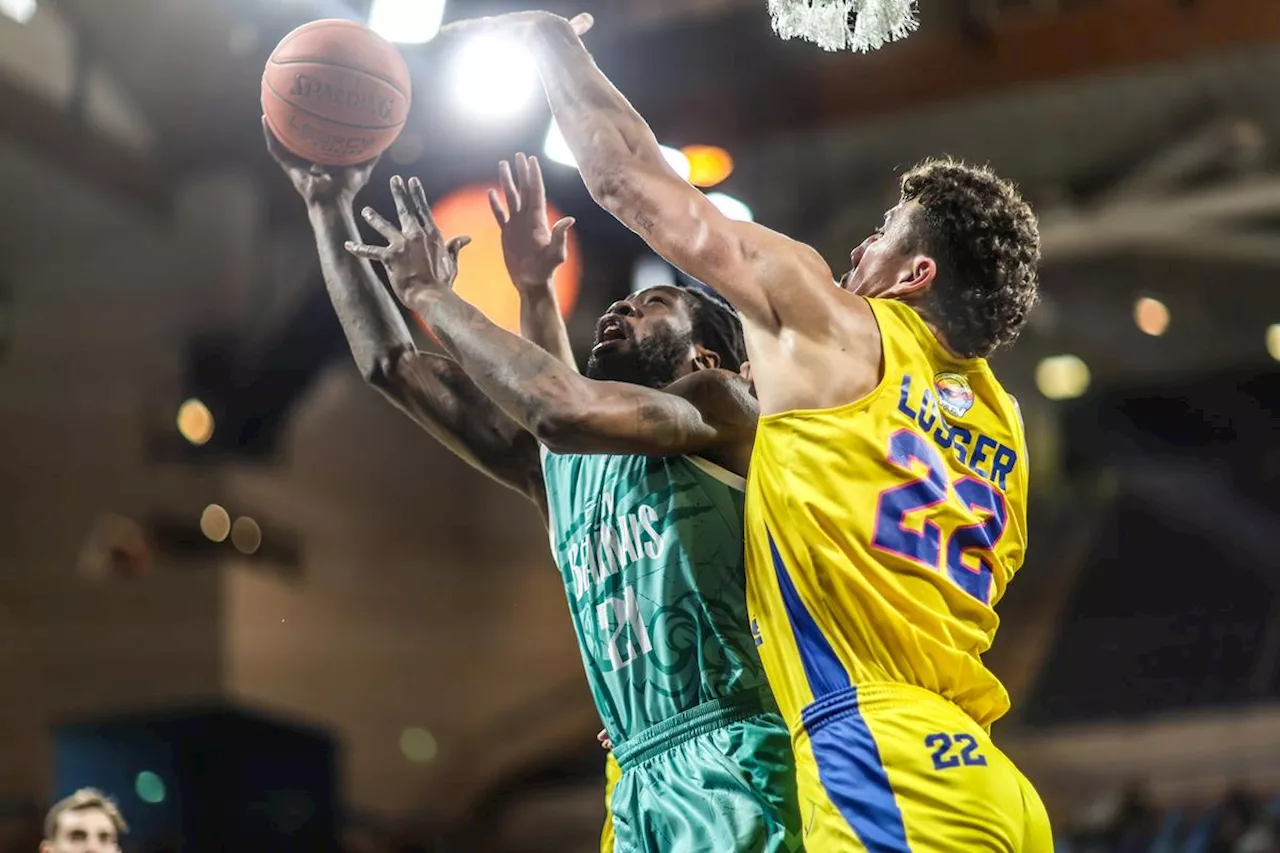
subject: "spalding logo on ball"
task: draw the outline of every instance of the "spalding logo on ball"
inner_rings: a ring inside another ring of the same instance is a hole
[[[264,71],[261,88],[262,107],[269,129],[290,152],[309,161],[330,166],[347,166],[367,161],[383,153],[395,140],[406,122],[411,100],[410,76],[406,63],[394,46],[367,28],[350,20],[314,20],[292,31],[275,47]]]

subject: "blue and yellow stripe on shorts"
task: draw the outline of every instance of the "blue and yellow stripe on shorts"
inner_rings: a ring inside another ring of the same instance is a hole
[[[817,771],[828,800],[848,822],[869,850],[908,851],[902,815],[896,803],[878,747],[858,709],[856,688],[852,685],[849,675],[799,597],[770,533],[769,543],[783,601],[796,641],[802,666],[814,695],[829,698],[816,701],[802,710],[802,725],[808,736],[810,751],[805,757]],[[843,719],[848,741],[834,745],[822,733],[833,718]],[[834,749],[845,753],[843,761],[818,760]]]
[[[963,851],[1015,851],[1051,853],[1053,846],[1047,813],[1032,786],[991,741],[987,732],[959,707],[923,688],[901,683],[856,684],[799,595],[770,535],[769,538],[780,597],[794,641],[799,663],[815,701],[803,707],[792,732],[806,849],[810,853],[959,853]]]

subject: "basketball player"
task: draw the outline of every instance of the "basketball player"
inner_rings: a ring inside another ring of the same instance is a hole
[[[1016,339],[1036,298],[1039,239],[1035,217],[1013,187],[986,170],[951,161],[926,162],[902,177],[901,196],[878,229],[851,253],[851,270],[836,284],[830,269],[815,250],[756,224],[731,221],[668,166],[649,127],[595,65],[578,36],[591,26],[590,15],[568,21],[548,13],[517,13],[456,28],[502,28],[523,37],[533,51],[557,122],[595,199],[669,261],[726,296],[740,311],[761,409],[746,508],[749,607],[766,669],[793,738],[808,851],[1051,851],[1048,817],[1035,790],[989,739],[988,729],[1009,707],[1007,691],[981,661],[999,624],[993,608],[1023,560],[1026,543],[1027,462],[1022,423],[1015,403],[994,377],[985,357]]]
[[[40,846],[40,853],[120,853],[119,837],[129,829],[116,803],[96,789],[84,788],[61,800],[50,809],[44,820],[44,839]]]
[[[444,243],[422,202],[414,214],[402,182],[392,182],[403,229],[412,242],[367,208],[366,219],[423,262],[408,282],[396,275],[405,266],[380,249],[361,250],[388,265],[396,293],[461,361],[418,351],[395,305],[368,264],[343,251],[344,241],[358,239],[350,204],[372,166],[328,172],[296,162],[268,135],[268,145],[307,201],[329,291],[358,364],[366,379],[456,453],[539,505],[548,523],[593,696],[616,746],[606,772],[616,851],[786,851],[799,849],[800,831],[788,737],[768,690],[746,621],[741,522],[743,480],[757,413],[748,385],[738,373],[742,363],[741,327],[729,307],[696,289],[656,288],[615,303],[600,321],[586,376],[577,374],[557,311],[522,310],[527,333],[559,352],[552,354],[493,325],[450,290],[463,238]],[[515,178],[502,167],[506,211],[494,196],[507,262],[524,300],[547,299],[554,310],[551,274],[564,256],[563,223],[547,228],[543,187],[536,159],[517,157]],[[672,433],[664,428],[666,411],[695,411],[702,426],[693,433]],[[542,382],[524,382],[526,370],[536,371]]]

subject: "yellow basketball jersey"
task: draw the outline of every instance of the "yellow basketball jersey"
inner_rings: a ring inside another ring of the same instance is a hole
[[[906,683],[942,695],[986,728],[1008,710],[1008,693],[981,660],[999,625],[993,608],[1023,560],[1026,544],[1027,461],[1022,423],[1014,401],[998,382],[984,359],[956,359],[942,347],[915,311],[898,301],[871,299],[883,342],[884,376],[864,399],[838,408],[786,412],[760,418],[746,497],[748,600],[756,642],[784,717],[794,728],[806,706],[835,691],[872,683]]]

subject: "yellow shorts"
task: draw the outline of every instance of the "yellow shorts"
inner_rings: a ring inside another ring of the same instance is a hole
[[[988,734],[957,706],[926,690],[901,684],[864,684],[825,696],[804,710],[801,724],[792,730],[806,851],[810,853],[972,853],[983,850],[1010,853],[1053,853],[1053,841],[1047,812],[1032,785],[993,744]]]
[[[604,796],[605,812],[605,818],[602,830],[600,846],[601,853],[613,853],[615,840],[613,823],[612,802],[613,792],[617,782],[621,776],[621,770],[612,751],[606,754],[605,775],[605,792]]]

